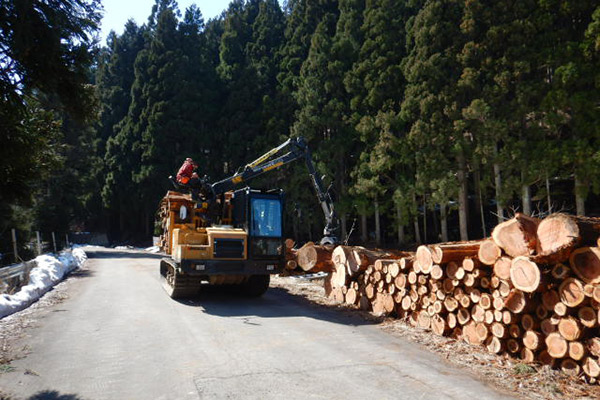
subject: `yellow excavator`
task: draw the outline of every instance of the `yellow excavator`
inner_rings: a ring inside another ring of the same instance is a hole
[[[294,161],[304,159],[311,181],[326,220],[322,244],[336,244],[339,224],[328,189],[324,191],[322,179],[317,175],[309,148],[302,137],[291,138],[247,165],[230,177],[214,183],[209,183],[203,178],[200,188],[192,194],[186,193],[195,190],[178,184],[170,178],[177,191],[169,191],[160,204],[160,213],[163,223],[163,234],[161,238],[161,248],[169,257],[161,258],[160,273],[163,287],[172,299],[189,297],[198,293],[204,281],[214,285],[236,285],[247,296],[259,296],[265,293],[270,283],[270,275],[279,273],[283,269],[285,252],[283,234],[284,193],[281,189],[257,190],[243,185],[266,172],[278,169]]]

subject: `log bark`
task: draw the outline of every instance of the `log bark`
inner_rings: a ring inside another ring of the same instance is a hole
[[[378,259],[385,259],[389,260],[393,259],[397,260],[411,255],[411,253],[394,250],[389,250],[367,249],[360,246],[356,246],[351,249],[353,260],[355,262],[349,262],[347,265],[349,274],[353,276],[365,270],[369,265],[373,265]]]
[[[511,281],[514,287],[524,292],[530,293],[536,291],[540,285],[541,277],[541,273],[539,268],[536,263],[526,257],[520,256],[513,259],[511,263],[510,274]]]
[[[430,245],[433,263],[442,264],[452,261],[459,262],[466,258],[472,258],[477,256],[480,246],[482,241],[470,241],[468,242],[457,242],[443,243],[431,246]]]
[[[308,272],[328,272],[332,271],[334,264],[331,259],[333,250],[332,246],[315,245],[313,242],[308,242],[297,251],[297,262],[303,271]]]
[[[503,249],[505,253],[512,257],[525,256],[531,255],[535,253],[537,242],[536,234],[540,221],[536,218],[529,217],[518,212],[515,217],[496,226],[492,232],[492,237],[494,241],[499,247]]]
[[[596,284],[600,283],[600,248],[596,247],[583,247],[572,252],[569,258],[569,261],[571,268],[580,279],[589,284]]]

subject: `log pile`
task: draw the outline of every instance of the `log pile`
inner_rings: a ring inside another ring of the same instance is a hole
[[[390,316],[405,319],[414,326],[430,330],[436,334],[453,337],[474,345],[484,346],[490,353],[511,355],[527,363],[535,362],[558,368],[570,375],[583,377],[590,383],[598,382],[600,374],[600,250],[598,243],[600,236],[600,219],[578,217],[561,214],[552,215],[543,220],[517,214],[514,218],[496,226],[490,239],[419,246],[415,253],[396,251],[371,250],[360,247],[340,246],[333,248],[309,244],[297,251],[295,259],[305,272],[328,271],[325,281],[325,292],[331,299],[367,310],[378,316]]]

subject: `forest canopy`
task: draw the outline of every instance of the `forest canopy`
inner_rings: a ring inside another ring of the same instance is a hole
[[[458,0],[288,0],[283,8],[276,0],[233,0],[221,16],[206,21],[197,5],[181,11],[174,0],[156,0],[146,23],[127,22],[121,34],[111,33],[104,44],[95,44],[92,38],[99,20],[100,5],[95,1],[24,2],[15,0],[0,5],[0,65],[3,147],[0,151],[0,207],[5,215],[2,230],[15,226],[23,206],[33,210],[26,229],[106,231],[113,242],[142,241],[153,235],[156,206],[169,187],[168,176],[173,174],[186,157],[193,157],[213,181],[223,178],[292,135],[306,138],[320,171],[333,186],[344,239],[385,244],[467,239],[486,236],[493,225],[517,212],[544,214],[559,210],[585,215],[600,215],[600,6],[593,0],[462,1]],[[255,184],[266,188],[281,187],[287,192],[287,234],[301,240],[317,239],[324,222],[302,163],[266,175]],[[61,21],[63,27],[38,21]]]

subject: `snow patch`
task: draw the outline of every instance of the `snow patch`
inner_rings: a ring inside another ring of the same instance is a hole
[[[145,251],[153,253],[158,253],[160,250],[161,249],[157,246],[153,246],[146,248]]]
[[[38,299],[61,280],[70,272],[76,268],[80,267],[87,259],[86,253],[80,248],[76,248],[71,251],[62,253],[55,257],[51,255],[42,255],[35,258],[36,266],[31,270],[28,284],[22,287],[20,291],[12,295],[4,294],[0,296],[0,318],[4,317],[26,308]]]

